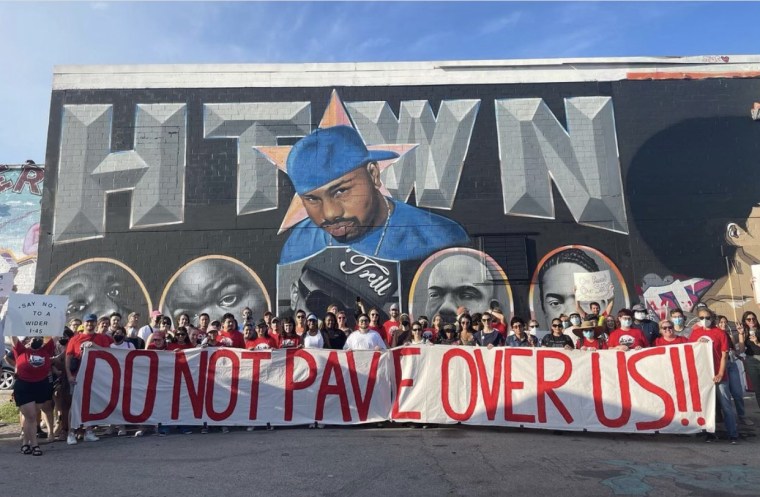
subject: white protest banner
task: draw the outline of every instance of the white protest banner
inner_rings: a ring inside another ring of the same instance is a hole
[[[715,405],[711,345],[698,343],[630,351],[603,351],[589,352],[508,347],[484,348],[442,346],[402,347],[386,352],[348,352],[313,349],[254,351],[226,348],[192,349],[178,352],[132,351],[94,347],[85,350],[74,393],[72,412],[74,426],[102,424],[229,425],[304,425],[317,421],[329,424],[357,424],[390,419],[403,422],[513,426],[558,430],[583,430],[609,432],[642,432],[695,433],[715,430]]]
[[[0,299],[2,299],[9,296],[12,290],[14,278],[13,274],[9,272],[0,273]]]
[[[574,273],[575,295],[576,301],[585,302],[605,300],[613,298],[614,288],[609,270],[603,270],[603,271],[587,273]]]
[[[760,264],[756,264],[751,266],[752,280],[751,278],[756,303],[760,304]]]
[[[11,293],[9,298],[6,319],[5,333],[9,336],[62,336],[65,324],[66,310],[70,299],[66,296]]]

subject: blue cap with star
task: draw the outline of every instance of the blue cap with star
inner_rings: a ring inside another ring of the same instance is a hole
[[[348,173],[371,162],[393,159],[400,157],[396,152],[385,150],[368,150],[358,132],[352,126],[335,126],[327,128],[318,129],[296,143],[291,150],[287,159],[287,172],[298,194],[303,195],[339,178]]]

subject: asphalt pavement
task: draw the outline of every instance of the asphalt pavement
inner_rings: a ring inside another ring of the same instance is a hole
[[[43,457],[19,454],[18,427],[6,427],[0,434],[0,475],[3,495],[44,496],[146,496],[150,497],[173,496],[369,496],[516,495],[549,496],[658,495],[683,496],[760,495],[760,461],[755,427],[743,427],[740,443],[732,446],[725,440],[706,444],[702,436],[646,435],[618,435],[457,426],[434,428],[378,427],[373,426],[312,429],[297,427],[247,432],[244,428],[227,433],[132,437],[103,437],[100,441],[69,446],[64,441],[43,445]],[[753,418],[760,424],[755,408]],[[747,398],[748,408],[755,401]]]

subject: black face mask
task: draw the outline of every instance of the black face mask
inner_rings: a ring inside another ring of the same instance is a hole
[[[36,350],[40,349],[43,345],[43,339],[39,337],[36,337],[31,340],[30,347],[35,350]]]
[[[59,344],[64,346],[68,344],[69,340],[68,338],[62,338],[58,340],[58,342]]]
[[[113,337],[114,341],[118,343],[121,343],[124,339],[124,335],[122,334],[114,334]]]

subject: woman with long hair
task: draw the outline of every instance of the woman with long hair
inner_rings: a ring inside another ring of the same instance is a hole
[[[459,325],[458,334],[461,345],[474,346],[478,344],[475,335],[477,332],[473,325],[473,319],[471,315],[467,313],[465,313],[459,316],[458,325]]]

